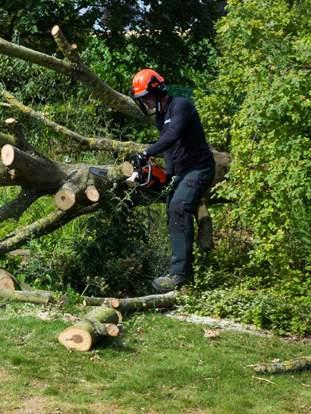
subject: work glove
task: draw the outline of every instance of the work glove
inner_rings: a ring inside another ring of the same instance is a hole
[[[138,169],[144,166],[147,162],[149,158],[149,156],[145,151],[141,153],[136,153],[131,155],[130,157],[130,161],[134,167],[134,168]]]

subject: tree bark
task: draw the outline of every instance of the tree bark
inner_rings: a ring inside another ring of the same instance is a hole
[[[0,298],[21,302],[25,302],[37,304],[42,304],[46,305],[51,303],[55,303],[55,298],[52,293],[44,291],[28,291],[24,290],[18,291],[20,290],[4,289],[0,289]]]
[[[176,290],[165,294],[158,294],[145,296],[141,297],[131,298],[125,298],[119,299],[119,306],[116,308],[123,314],[128,314],[136,312],[143,311],[149,309],[167,309],[171,308],[176,305],[177,294]]]
[[[80,351],[88,351],[100,340],[107,336],[119,336],[119,329],[117,325],[122,320],[121,314],[115,310],[105,306],[101,306],[94,309],[86,315],[82,320],[71,327],[67,328],[59,334],[58,341],[68,349]]]
[[[0,290],[2,289],[11,290],[15,290],[16,286],[15,287],[15,282],[13,277],[10,273],[3,269],[0,269]]]
[[[142,119],[142,113],[138,108],[131,98],[116,91],[109,86],[87,67],[82,63],[62,60],[28,48],[12,43],[0,38],[0,53],[16,58],[40,65],[53,70],[59,73],[66,75],[87,85],[95,95],[99,97],[106,105],[117,111],[122,112],[132,117]]]
[[[3,165],[12,171],[14,170],[13,176],[18,178],[20,182],[23,181],[25,186],[32,187],[39,189],[45,190],[45,194],[52,192],[57,188],[66,180],[67,174],[66,169],[68,172],[71,168],[62,168],[61,165],[56,162],[30,154],[21,150],[20,149],[9,144],[5,144],[1,150],[1,157]]]
[[[123,314],[128,314],[136,312],[143,311],[149,309],[169,309],[176,305],[177,293],[176,291],[174,291],[164,294],[157,294],[139,297],[131,298],[109,298],[91,297],[87,297],[83,296],[82,298],[85,305],[93,305],[91,306],[104,305],[114,308],[121,312]]]

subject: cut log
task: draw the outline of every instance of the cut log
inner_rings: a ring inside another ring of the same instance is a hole
[[[71,327],[67,328],[59,334],[58,339],[60,343],[69,349],[80,351],[89,351],[95,344],[97,342],[107,336],[119,336],[119,327],[116,325],[121,322],[122,318],[120,313],[114,309],[106,306],[101,306],[94,309],[90,312],[80,321]]]
[[[267,374],[284,373],[303,370],[311,368],[311,356],[306,356],[304,357],[300,357],[285,361],[276,360],[268,363],[249,365],[249,367],[252,367],[255,371],[257,373]]]
[[[60,164],[51,161],[45,158],[36,156],[23,151],[9,144],[5,144],[1,150],[1,157],[3,165],[11,169],[15,170],[15,176],[22,177],[25,184],[32,188],[42,186],[45,190],[50,187],[54,190],[55,188],[59,187],[61,183],[65,181],[67,174],[60,166]]]
[[[93,185],[88,185],[85,191],[85,194],[88,200],[92,202],[96,202],[99,201],[100,196],[99,192],[95,186]]]
[[[120,299],[114,298],[91,297],[86,296],[82,296],[84,306],[99,306],[104,305],[108,307],[114,308],[118,308],[120,304]]]
[[[21,302],[25,302],[37,304],[42,304],[46,305],[52,303],[56,302],[55,296],[54,298],[53,293],[45,291],[29,291],[23,290],[23,291],[7,289],[0,289],[0,298],[8,299],[8,300]]]
[[[65,182],[61,188],[55,195],[55,203],[58,208],[64,211],[71,209],[82,196],[84,193],[86,185],[88,175],[88,171],[86,167],[80,167],[69,179]]]
[[[151,295],[140,297],[119,299],[120,305],[116,308],[121,312],[127,314],[154,308],[163,309],[168,309],[172,307],[176,304],[177,292],[173,291],[165,294],[159,294]]]
[[[72,45],[69,43],[58,25],[56,25],[52,28],[51,33],[55,40],[59,48],[63,53],[66,58],[70,61],[75,63],[80,64],[82,63],[79,55],[77,51],[77,45]]]
[[[3,269],[0,269],[0,290],[2,289],[15,290],[16,287],[15,284],[13,277],[10,273]]]

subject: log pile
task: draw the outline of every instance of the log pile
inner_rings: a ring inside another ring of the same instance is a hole
[[[71,327],[65,329],[58,337],[59,342],[67,348],[78,351],[88,351],[99,341],[108,336],[118,336],[120,332],[118,325],[122,322],[123,316],[148,309],[168,309],[173,307],[176,303],[177,293],[172,291],[166,294],[162,294],[152,295],[134,298],[125,298],[121,299],[113,298],[100,298],[84,297],[83,304],[100,305],[99,307],[95,308],[90,312],[80,321]]]
[[[79,351],[88,351],[92,349],[95,344],[108,337],[114,337],[119,336],[121,329],[121,323],[124,317],[136,312],[143,311],[149,309],[168,309],[173,307],[176,303],[177,293],[172,291],[166,294],[161,294],[132,298],[103,298],[82,296],[82,301],[85,306],[93,305],[93,309],[89,312],[78,322],[62,331],[58,337],[59,342],[68,349]],[[24,302],[45,305],[59,303],[60,301],[55,293],[48,291],[33,290],[29,286],[18,281],[18,279],[4,269],[0,269],[0,298],[11,301]],[[29,290],[17,290],[22,287]],[[60,299],[63,303],[64,298]]]

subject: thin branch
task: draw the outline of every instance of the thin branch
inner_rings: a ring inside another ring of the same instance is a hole
[[[25,105],[9,92],[3,88],[0,88],[0,95],[2,95],[12,107],[29,116],[41,122],[48,127],[61,134],[69,137],[83,146],[83,148],[91,150],[101,150],[115,152],[123,156],[127,155],[134,152],[140,152],[145,149],[146,145],[140,144],[130,141],[122,142],[105,138],[86,137],[59,124],[51,120],[42,113],[31,108]],[[0,144],[1,142],[1,134],[0,135]]]
[[[135,118],[142,119],[142,113],[138,108],[131,98],[113,89],[102,80],[92,71],[85,65],[59,59],[10,42],[0,38],[0,53],[4,54],[8,56],[21,59],[25,61],[37,64],[53,70],[57,72],[79,81],[87,85],[95,95],[99,97],[106,105],[116,111],[121,112]],[[145,122],[149,122],[147,118]]]
[[[7,118],[9,119],[6,119],[5,123],[7,126],[12,132],[15,139],[15,146],[25,151],[31,152],[35,153],[36,152],[34,148],[28,143],[25,137],[21,126],[16,119],[12,118]]]
[[[6,253],[19,247],[30,240],[38,238],[54,231],[66,224],[77,217],[94,212],[99,208],[99,203],[86,207],[73,209],[65,212],[60,210],[55,211],[31,224],[22,228],[16,230],[0,241],[0,254]]]
[[[18,220],[24,212],[32,204],[42,195],[34,190],[26,189],[22,189],[16,198],[0,208],[0,222],[4,221],[11,218],[15,220]]]
[[[80,57],[77,51],[77,45],[72,45],[69,43],[58,25],[57,25],[52,28],[51,33],[54,38],[55,41],[59,48],[67,59],[74,63],[81,64],[82,62]]]

